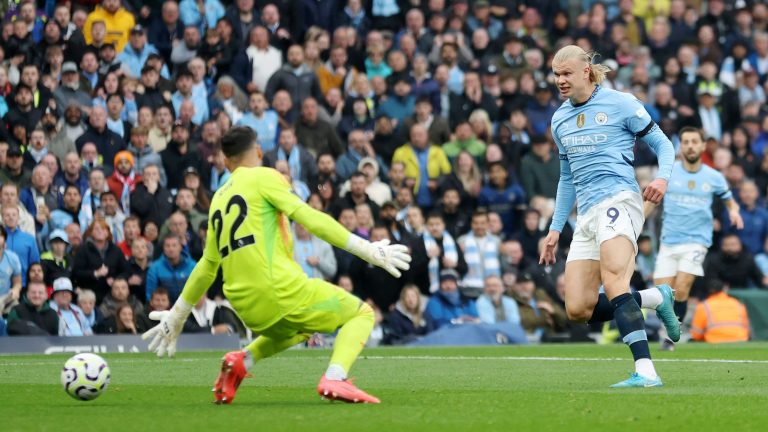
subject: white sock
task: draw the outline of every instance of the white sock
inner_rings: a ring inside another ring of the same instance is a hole
[[[642,358],[635,361],[636,373],[644,377],[652,379],[656,378],[657,376],[653,363],[650,358]]]
[[[648,309],[655,309],[663,303],[663,296],[661,292],[658,288],[654,287],[643,290],[638,291],[641,297],[641,307]]]
[[[330,364],[325,374],[325,376],[328,380],[339,381],[345,380],[347,377],[347,373],[341,365],[335,364]]]
[[[243,350],[245,353],[244,362],[246,369],[246,370],[250,371],[253,366],[255,362],[252,353],[248,350]]]

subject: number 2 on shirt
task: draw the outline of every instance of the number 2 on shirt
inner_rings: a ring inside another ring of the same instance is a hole
[[[236,233],[239,228],[247,216],[248,208],[247,204],[241,195],[233,195],[230,199],[226,206],[226,214],[228,215],[233,207],[237,207],[238,214],[229,230],[229,244],[219,248],[221,244],[221,234],[223,230],[223,218],[221,210],[217,210],[213,215],[211,219],[213,225],[216,232],[217,247],[222,258],[224,258],[241,247],[247,246],[255,243],[255,239],[253,235],[249,235],[239,238],[235,238]]]

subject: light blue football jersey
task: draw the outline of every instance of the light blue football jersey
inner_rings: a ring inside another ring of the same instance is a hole
[[[690,172],[685,170],[682,163],[678,161],[673,165],[672,176],[663,203],[661,243],[667,245],[675,245],[693,243],[710,247],[712,242],[713,218],[711,207],[714,195],[724,200],[732,199],[732,194],[723,175],[713,168],[703,165],[698,172]]]
[[[552,135],[559,149],[561,159],[565,158],[569,162],[575,188],[579,214],[583,214],[593,206],[608,197],[623,191],[640,192],[635,176],[634,165],[634,147],[636,136],[648,131],[655,125],[641,103],[633,95],[598,86],[591,98],[584,103],[574,106],[568,98],[552,117]]]

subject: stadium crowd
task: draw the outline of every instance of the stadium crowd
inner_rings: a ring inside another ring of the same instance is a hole
[[[234,124],[255,129],[267,164],[281,172],[303,200],[338,219],[347,229],[373,241],[387,239],[410,246],[413,268],[400,279],[312,236],[302,226],[295,226],[295,259],[309,276],[330,280],[375,306],[384,343],[405,343],[446,324],[513,321],[540,338],[569,330],[563,303],[563,270],[576,213],[562,235],[558,262],[551,266],[538,265],[539,248],[552,216],[560,168],[548,125],[559,104],[549,62],[557,48],[571,43],[600,53],[599,61],[612,69],[603,85],[634,94],[677,146],[677,131],[685,125],[702,128],[707,138],[706,163],[724,173],[742,209],[745,229],[728,232],[727,213],[716,203],[716,244],[706,258],[706,273],[734,287],[768,286],[768,213],[764,201],[768,184],[768,84],[768,6],[761,1],[683,0],[150,0],[12,0],[4,17],[0,39],[0,218],[0,308],[0,333],[78,335],[97,333],[140,333],[152,326],[147,312],[168,309],[178,296],[206,243],[207,209],[213,193],[230,178],[217,140]],[[224,300],[220,279],[195,307],[184,331],[229,333],[243,330]],[[638,290],[651,283],[661,221],[657,213],[646,222],[633,284]],[[641,186],[653,179],[656,159],[649,147],[638,142],[634,163]]]

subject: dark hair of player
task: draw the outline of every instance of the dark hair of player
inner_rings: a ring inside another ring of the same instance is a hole
[[[686,133],[697,133],[702,141],[705,141],[705,137],[704,134],[701,129],[690,126],[686,126],[682,128],[681,128],[678,135],[681,137]]]
[[[224,154],[227,158],[235,158],[243,154],[256,144],[256,133],[249,127],[238,126],[232,128],[225,133],[221,140],[221,147]]]

